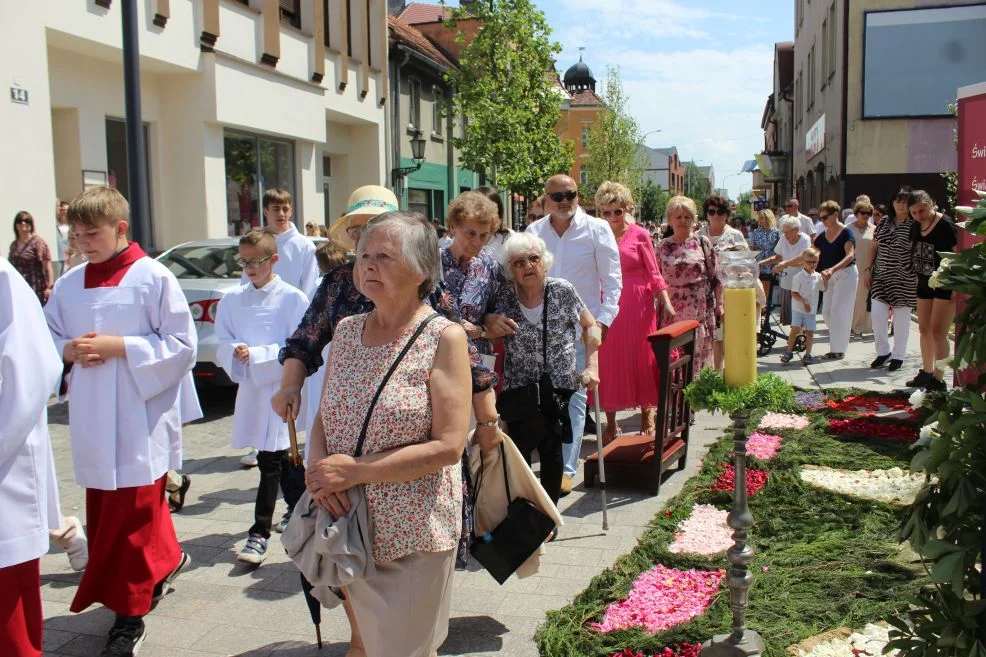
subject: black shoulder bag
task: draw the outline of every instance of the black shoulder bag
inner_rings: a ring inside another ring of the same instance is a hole
[[[470,550],[473,557],[502,585],[545,541],[555,528],[555,522],[526,498],[511,498],[504,445],[499,446],[501,462],[503,467],[505,489],[508,502],[507,515],[492,532],[485,532],[479,536],[475,535]],[[480,475],[475,488],[477,498],[482,484],[482,475],[484,471],[481,454]]]
[[[547,322],[549,293],[550,285],[546,285],[542,310],[542,372],[537,382],[502,392],[496,402],[497,410],[504,422],[510,423],[530,420],[539,415],[543,416],[552,430],[565,443],[572,443],[572,431],[568,408],[570,399],[575,391],[554,386],[547,368]]]

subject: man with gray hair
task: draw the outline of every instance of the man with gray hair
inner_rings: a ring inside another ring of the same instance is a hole
[[[800,231],[811,240],[818,231],[816,229],[811,218],[805,215],[800,212],[800,204],[798,198],[790,198],[782,204],[786,214],[785,216],[798,219],[800,223]]]
[[[567,280],[572,283],[601,329],[603,338],[617,313],[622,283],[620,260],[617,243],[607,222],[588,215],[579,207],[577,185],[569,175],[560,174],[549,178],[545,185],[544,210],[549,214],[529,225],[526,232],[544,240],[555,261],[547,275]],[[586,415],[586,394],[583,389],[572,396],[569,407],[572,427],[572,442],[563,445],[564,469],[561,492],[563,496],[571,491],[571,480],[577,469]],[[577,353],[577,372],[585,369],[585,349],[579,339]]]
[[[809,236],[801,232],[799,218],[788,216],[782,220],[780,227],[783,236],[778,241],[774,249],[774,255],[758,262],[759,265],[775,265],[772,272],[779,275],[779,281],[781,305],[781,323],[788,326],[791,322],[791,292],[794,275],[799,271],[799,267],[787,267],[784,263],[800,256],[803,251],[811,246],[811,240]]]

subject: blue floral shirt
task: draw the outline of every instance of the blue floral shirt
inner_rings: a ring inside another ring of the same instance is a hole
[[[500,265],[490,248],[486,247],[463,267],[459,266],[449,247],[441,249],[441,258],[444,285],[451,297],[453,310],[460,318],[477,326],[482,326],[484,316],[494,311],[496,296],[500,289],[507,284]],[[474,341],[480,353],[492,355],[492,346],[488,340],[483,339]]]

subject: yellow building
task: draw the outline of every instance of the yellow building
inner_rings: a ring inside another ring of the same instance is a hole
[[[588,66],[580,56],[580,60],[566,71],[563,80],[559,80],[556,72],[552,72],[559,87],[562,97],[562,110],[556,131],[563,142],[571,140],[575,149],[575,158],[569,173],[582,187],[588,184],[587,174],[583,169],[583,162],[588,156],[588,137],[592,127],[596,123],[603,101],[596,93],[596,80]]]

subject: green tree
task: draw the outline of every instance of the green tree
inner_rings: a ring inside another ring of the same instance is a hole
[[[629,112],[628,97],[624,91],[618,68],[609,67],[603,94],[604,105],[600,110],[596,122],[590,129],[587,141],[588,156],[582,166],[588,177],[588,184],[584,190],[585,195],[590,198],[604,181],[620,182],[630,188],[638,196],[643,186],[643,165],[640,160],[641,135],[637,122]]]
[[[700,210],[705,199],[711,194],[711,188],[710,181],[702,171],[702,169],[691,160],[685,164],[685,186],[684,195],[694,200]]]
[[[740,194],[737,201],[737,211],[748,223],[752,218],[752,203],[754,195],[754,191],[750,190]]]
[[[649,178],[644,181],[639,192],[635,197],[637,201],[637,219],[643,222],[658,222],[662,220],[665,213],[667,203],[671,196]]]
[[[509,189],[529,195],[538,190],[548,176],[570,169],[573,159],[572,144],[563,144],[555,131],[560,115],[561,96],[547,74],[561,46],[550,39],[551,32],[544,15],[530,0],[485,0],[469,4],[468,13],[461,8],[450,8],[451,18],[445,25],[454,30],[458,20],[476,18],[482,25],[470,42],[461,31],[455,39],[461,48],[458,66],[445,75],[455,93],[447,111],[466,118],[464,137],[454,139],[455,146],[461,150],[461,166],[477,171],[485,171],[501,189]]]

